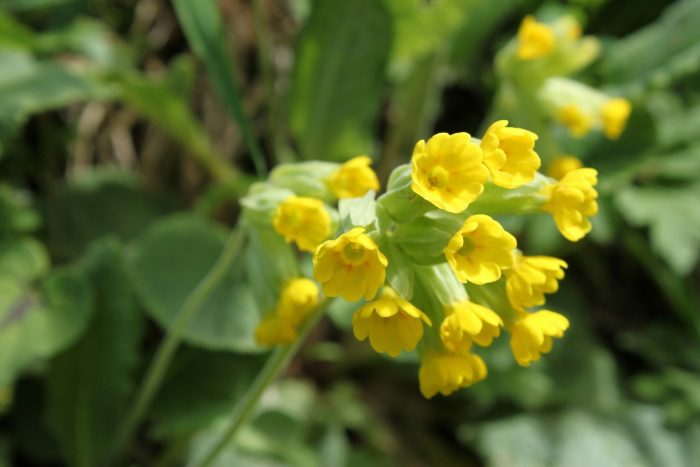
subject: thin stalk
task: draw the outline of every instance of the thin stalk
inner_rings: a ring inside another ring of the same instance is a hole
[[[209,467],[235,437],[239,430],[250,418],[253,414],[258,402],[270,384],[275,381],[288,364],[306,338],[308,334],[318,321],[325,310],[325,304],[321,304],[307,320],[302,327],[295,342],[289,345],[277,347],[270,355],[261,371],[233,410],[229,423],[225,431],[219,438],[200,458],[189,463],[187,467]]]
[[[183,334],[192,320],[196,317],[205,301],[215,287],[219,284],[239,255],[245,234],[241,228],[237,227],[231,233],[220,255],[213,266],[186,299],[174,320],[169,327],[164,339],[160,344],[141,384],[135,401],[131,407],[117,433],[112,449],[108,464],[113,463],[122,450],[128,443],[134,432],[142,420],[160,386],[175,353],[181,343]]]

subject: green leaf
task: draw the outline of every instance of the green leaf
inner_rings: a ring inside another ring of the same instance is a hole
[[[168,197],[148,191],[142,181],[129,173],[110,171],[92,171],[84,174],[57,189],[48,199],[47,213],[48,243],[53,257],[63,260],[74,258],[83,253],[91,242],[105,235],[115,235],[124,240],[129,240],[138,234],[154,219],[172,210],[174,204]]]
[[[254,465],[271,466],[288,465],[302,467],[321,465],[318,453],[310,446],[307,438],[316,399],[313,388],[307,381],[284,380],[270,387],[261,401],[255,418],[241,429],[236,438],[222,450],[221,454],[211,466],[218,467],[237,465]],[[218,438],[225,425],[223,419],[216,422],[208,429],[199,433],[192,443],[191,458],[198,459],[209,444]]]
[[[139,349],[144,323],[143,316],[138,308],[126,274],[122,247],[117,241],[107,240],[96,244],[88,251],[84,266],[91,288],[95,292],[94,311],[86,332],[68,349],[56,357],[51,364],[48,383],[49,393],[49,415],[54,434],[59,441],[68,465],[89,467],[102,464],[120,421],[127,408],[128,398],[133,389],[135,372],[139,364]]]
[[[613,44],[602,59],[600,69],[607,82],[614,83],[627,83],[626,92],[643,89],[649,86],[666,87],[678,78],[696,72],[700,66],[700,31],[696,26],[700,18],[700,4],[693,0],[686,0],[672,3],[657,21]]]
[[[29,237],[9,239],[0,241],[0,276],[13,278],[18,281],[32,281],[48,271],[49,265],[49,259],[46,251],[41,243]]]
[[[15,278],[0,275],[0,387],[9,384],[21,370],[36,360],[50,357],[72,343],[85,329],[91,310],[91,298],[83,277],[74,270],[56,270],[44,280],[37,290]]]
[[[177,215],[161,219],[152,225],[132,244],[128,257],[128,265],[132,281],[141,300],[152,318],[165,328],[173,321],[187,297],[212,267],[222,250],[226,233],[222,227],[193,216]],[[260,351],[253,339],[255,328],[259,320],[258,308],[247,284],[234,272],[235,264],[223,280],[212,292],[203,304],[202,308],[184,333],[183,338],[191,344],[214,350],[232,350],[245,352]]]
[[[253,133],[251,125],[244,111],[236,73],[230,55],[225,46],[224,25],[216,0],[199,0],[195,2],[188,0],[174,0],[173,4],[180,23],[191,47],[202,60],[207,68],[209,76],[220,96],[224,105],[233,118],[238,124],[259,176],[263,176],[267,171],[265,160]]]
[[[385,67],[391,43],[391,19],[381,2],[374,0],[322,0],[314,3],[311,15],[301,34],[296,50],[296,58],[290,102],[290,126],[304,159],[342,160],[371,151],[376,120],[380,109]]]
[[[342,230],[348,230],[354,227],[365,227],[376,222],[376,209],[375,192],[370,189],[364,196],[357,198],[353,198],[341,199],[338,204],[338,208]]]
[[[385,241],[379,245],[382,252],[386,255],[388,262],[386,273],[387,283],[401,296],[409,301],[413,296],[415,274],[411,265],[402,249],[391,242]]]
[[[265,356],[239,354],[228,352],[212,352],[185,346],[178,352],[155,400],[150,416],[156,437],[168,437],[190,434],[209,425],[214,419],[229,414],[235,405],[256,376],[263,364]]]
[[[0,69],[4,70],[0,78],[0,154],[3,152],[7,139],[15,129],[22,125],[31,114],[59,108],[75,102],[107,97],[108,91],[87,79],[66,70],[57,64],[47,61],[39,61],[24,52],[0,50]]]
[[[638,187],[629,186],[616,194],[615,201],[619,210],[630,223],[637,226],[649,226],[651,243],[652,248],[669,263],[676,273],[683,275],[690,273],[697,262],[700,251],[700,207],[697,202],[700,196],[700,183],[678,187],[662,187],[658,186]]]

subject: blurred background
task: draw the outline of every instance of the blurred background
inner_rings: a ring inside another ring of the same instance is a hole
[[[149,360],[179,305],[216,257],[239,212],[237,200],[263,170],[280,163],[312,159],[339,161],[369,153],[383,183],[392,168],[409,160],[414,143],[439,131],[480,133],[493,119],[506,117],[599,171],[600,210],[589,237],[574,244],[563,241],[546,217],[525,223],[513,218],[506,224],[530,253],[555,255],[568,261],[567,277],[549,306],[570,318],[572,328],[550,354],[529,368],[517,367],[503,338],[484,356],[490,371],[487,380],[447,398],[422,399],[417,388],[415,356],[389,361],[352,337],[349,308],[336,305],[314,331],[281,380],[266,393],[256,414],[215,465],[382,466],[700,466],[700,162],[700,1],[577,0],[553,2],[522,0],[229,0],[211,1],[121,0],[0,0],[0,466],[99,466]],[[129,452],[129,465],[154,466],[181,465],[212,438],[266,358],[251,337],[259,316],[231,270],[230,282],[207,303],[202,319],[192,325]],[[518,112],[508,112],[499,98],[517,79],[494,64],[529,13],[543,19],[571,16],[600,44],[597,54],[568,77],[599,91],[629,99],[633,108],[626,130],[613,141],[594,131],[576,139],[554,120],[534,129],[527,117],[532,103],[515,101]],[[558,153],[541,153],[544,171]],[[226,318],[215,314],[223,309],[237,311]]]

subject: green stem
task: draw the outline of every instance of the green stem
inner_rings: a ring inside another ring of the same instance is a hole
[[[187,467],[209,467],[218,456],[234,438],[242,426],[250,419],[261,397],[270,384],[275,381],[288,364],[306,338],[308,334],[323,314],[326,305],[321,304],[307,320],[302,327],[295,342],[289,345],[277,347],[271,354],[261,371],[233,410],[229,424],[221,436],[200,458],[189,463]]]
[[[142,381],[136,400],[127,414],[120,428],[117,432],[111,453],[109,465],[113,462],[128,442],[143,418],[161,384],[165,374],[188,326],[201,309],[202,305],[212,291],[222,280],[240,253],[245,234],[241,228],[237,227],[231,233],[218,259],[206,275],[189,295],[183,304],[174,320],[170,325],[164,339],[161,343]]]

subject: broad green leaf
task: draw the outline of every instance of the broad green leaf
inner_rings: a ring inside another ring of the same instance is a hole
[[[374,0],[323,0],[314,2],[311,15],[301,34],[296,49],[296,57],[290,102],[290,126],[304,159],[343,160],[371,151],[374,138],[376,120],[380,109],[385,67],[391,43],[391,20],[382,2]]]
[[[229,414],[262,367],[265,357],[261,355],[250,355],[227,352],[212,352],[185,346],[178,352],[155,400],[150,416],[155,434],[159,437],[167,437],[190,434],[209,425],[214,419]]]
[[[221,453],[212,466],[217,467],[236,465],[277,466],[286,465],[302,467],[314,467],[322,465],[318,453],[310,446],[307,438],[316,399],[313,388],[309,383],[303,381],[285,380],[270,387],[261,401],[255,418],[241,429],[237,436]],[[197,459],[208,446],[218,438],[226,425],[226,418],[215,421],[207,430],[202,431],[194,438],[190,455],[191,459]]]
[[[180,310],[186,299],[212,267],[223,249],[226,231],[221,227],[194,216],[177,215],[163,218],[151,225],[132,245],[128,257],[128,264],[132,281],[139,297],[150,315],[164,328],[168,327]],[[260,317],[257,305],[247,285],[234,270],[241,265],[236,263],[203,303],[201,309],[184,334],[184,339],[191,344],[213,350],[230,350],[248,352],[259,350],[253,339],[254,331]]]
[[[648,226],[650,230],[651,246],[659,255],[663,257],[678,274],[685,275],[692,271],[700,253],[700,206],[698,202],[700,195],[700,183],[678,187],[663,187],[659,186],[639,187],[630,186],[617,193],[615,201],[619,210],[630,223],[637,226]]]
[[[102,464],[120,421],[127,408],[128,398],[134,388],[135,372],[139,365],[139,349],[144,320],[131,289],[124,264],[123,249],[118,241],[106,240],[95,244],[88,252],[83,264],[88,279],[95,296],[93,313],[87,329],[78,341],[52,361],[49,372],[49,415],[54,434],[59,441],[65,458],[69,465],[89,467]]]
[[[571,410],[549,414],[519,415],[485,423],[472,430],[465,426],[461,431],[464,440],[475,432],[478,449],[486,457],[489,466],[548,467],[585,467],[593,465],[603,467],[635,466],[644,467],[673,465],[679,467],[689,467],[694,464],[686,462],[686,456],[689,450],[681,437],[665,428],[658,416],[658,411],[641,407],[631,406],[613,416],[603,416],[586,412]]]
[[[48,233],[48,245],[54,257],[60,259],[74,258],[83,253],[91,242],[105,235],[115,235],[124,240],[131,239],[141,232],[152,220],[172,210],[174,203],[167,197],[161,194],[152,192],[145,187],[142,181],[125,172],[105,171],[92,171],[75,178],[65,185],[60,187],[49,197],[46,220]]]
[[[46,251],[41,243],[29,237],[6,239],[0,241],[0,276],[12,278],[17,281],[23,281],[30,282],[39,277],[47,271],[49,267],[49,259]]]
[[[234,64],[225,45],[224,24],[216,0],[199,0],[195,2],[188,0],[174,0],[173,4],[180,23],[191,47],[204,63],[209,73],[209,77],[221,98],[225,107],[239,126],[243,137],[259,176],[263,176],[267,171],[265,160],[253,133],[251,125],[245,113]]]
[[[16,278],[4,276],[0,277],[0,387],[10,383],[21,370],[34,361],[50,357],[72,343],[85,329],[91,310],[91,298],[83,276],[72,270],[57,270],[47,277],[36,290]]]
[[[700,18],[700,4],[694,0],[683,0],[671,4],[657,21],[613,44],[601,61],[600,68],[606,80],[611,83],[626,83],[628,92],[643,89],[648,86],[665,87],[680,77],[695,73],[700,67],[700,31],[696,26]]]

